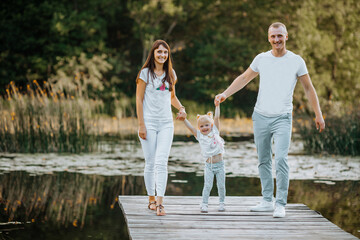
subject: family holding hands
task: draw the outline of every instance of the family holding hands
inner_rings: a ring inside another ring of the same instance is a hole
[[[286,49],[286,43],[288,36],[286,26],[278,21],[270,25],[268,29],[268,40],[271,45],[271,50],[258,54],[244,73],[238,76],[224,92],[217,95],[214,100],[215,108],[215,115],[211,112],[197,116],[197,126],[193,126],[186,118],[187,114],[184,107],[176,96],[175,88],[177,77],[172,65],[170,48],[166,42],[162,40],[155,41],[143,66],[136,79],[136,105],[139,129],[138,133],[145,159],[144,178],[149,201],[148,208],[155,211],[158,216],[166,215],[163,204],[168,175],[167,168],[168,159],[173,139],[174,129],[171,106],[175,107],[178,111],[176,119],[181,120],[199,142],[204,163],[204,186],[202,194],[201,212],[208,213],[208,201],[214,178],[216,177],[219,199],[218,211],[225,211],[225,172],[223,156],[224,152],[224,141],[220,136],[220,104],[247,85],[252,80],[260,74],[260,82],[257,100],[252,117],[255,143],[258,156],[258,165],[263,197],[260,203],[249,210],[260,212],[264,211],[273,212],[273,217],[285,217],[285,207],[287,200],[289,181],[289,168],[287,158],[291,140],[292,126],[293,94],[295,86],[298,80],[301,82],[311,106],[315,113],[315,121],[316,127],[321,133],[325,126],[317,95],[309,76],[305,62],[301,57]],[[274,140],[274,146],[276,173],[276,197],[274,200],[274,183],[272,175],[272,144]]]

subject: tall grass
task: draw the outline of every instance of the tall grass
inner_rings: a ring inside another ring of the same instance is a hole
[[[360,155],[360,108],[356,108],[353,110],[348,112],[342,116],[330,116],[325,119],[326,125],[325,129],[321,134],[317,131],[312,120],[308,119],[296,121],[299,132],[304,142],[304,147],[307,152],[312,153],[323,153],[343,155]]]
[[[110,179],[103,176],[93,175],[74,174],[63,172],[56,175],[48,174],[30,177],[24,172],[1,175],[0,179],[4,184],[0,186],[0,221],[6,221],[37,222],[48,221],[60,226],[71,226],[83,228],[85,224],[88,213],[102,205],[109,209],[113,209],[115,204],[117,204],[117,197],[125,183],[125,178],[114,178]],[[100,201],[107,201],[104,203]]]
[[[97,108],[103,105],[101,101],[90,100],[82,97],[70,95],[63,92],[55,92],[47,82],[44,82],[42,88],[35,79],[32,83],[27,85],[26,91],[20,92],[12,81],[6,90],[7,95],[0,98],[0,152],[27,152],[31,153],[38,152],[86,152],[93,151],[96,147],[96,135],[94,134],[96,123],[94,117]]]

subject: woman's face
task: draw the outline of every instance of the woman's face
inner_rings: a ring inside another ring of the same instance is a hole
[[[163,45],[159,45],[159,47],[158,48],[154,50],[154,54],[155,62],[162,65],[163,64],[167,61],[169,52],[168,51]]]

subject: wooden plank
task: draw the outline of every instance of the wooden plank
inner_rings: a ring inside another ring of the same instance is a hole
[[[358,239],[343,230],[303,204],[289,204],[286,206],[287,214],[286,218],[273,218],[271,212],[250,212],[250,207],[260,201],[262,197],[254,197],[234,196],[226,198],[226,212],[217,212],[218,198],[214,197],[210,197],[209,202],[209,213],[200,213],[199,204],[202,198],[198,196],[167,196],[164,203],[167,214],[166,216],[156,216],[155,211],[147,210],[147,202],[148,200],[146,196],[119,196],[119,203],[124,213],[129,233],[131,239],[147,239],[151,236],[157,239],[250,239],[289,239],[293,240],[302,239],[316,240],[331,239]]]
[[[180,235],[176,233],[158,234],[153,235],[137,233],[132,234],[132,239],[135,240],[147,239],[151,238],[159,240],[166,240],[170,239],[183,240],[187,240],[192,239],[190,240],[205,239],[232,239],[237,240],[241,239],[248,240],[270,239],[275,240],[308,240],[352,240],[355,238],[346,236],[340,235],[342,236],[336,235],[338,234],[332,235],[328,234],[311,236],[310,235],[288,234],[283,236],[281,235],[263,235],[259,234],[257,235],[253,234],[251,235],[247,234],[235,235],[227,234],[222,232],[214,234],[215,233],[203,233],[196,235],[192,233],[185,232]]]
[[[199,216],[194,215],[180,216],[172,216],[168,215],[163,217],[163,220],[170,221],[176,221],[180,222],[185,221],[219,221],[217,222],[225,221],[230,222],[228,221],[239,222],[270,222],[268,223],[275,222],[329,222],[328,220],[320,216],[316,218],[302,217],[287,216],[286,218],[276,219],[271,216],[216,216],[216,218],[211,218],[207,215]],[[139,218],[144,219],[159,221],[159,217],[154,214],[150,215],[126,215],[131,219]]]
[[[150,232],[146,231],[132,232],[131,234],[133,239],[147,239],[153,237],[156,239],[179,239],[183,238],[194,239],[249,239],[250,236],[255,237],[258,239],[278,239],[282,237],[282,239],[291,239],[295,236],[301,236],[300,240],[301,239],[312,240],[324,239],[343,240],[347,239],[351,240],[355,238],[350,235],[346,235],[342,232],[332,232],[334,231],[320,232],[315,230],[313,231],[299,231],[277,230],[271,231],[267,230],[261,231],[256,231],[252,230],[248,231],[241,229],[237,230],[221,229],[190,229],[186,231],[182,229],[178,230],[171,229],[169,230],[165,229],[162,231],[154,231]]]
[[[168,208],[172,208],[175,209],[179,208],[186,209],[200,209],[200,204],[185,205],[175,204],[177,205],[171,204],[166,204],[164,203],[163,205]],[[225,208],[240,211],[250,211],[251,206],[237,205],[231,205],[227,204],[226,203]],[[124,207],[125,206],[129,209],[142,208],[147,206],[147,203],[139,203],[141,204],[135,203],[124,203]],[[287,204],[286,209],[291,210],[297,210],[306,211],[308,210],[314,212],[314,211],[305,206],[296,206]],[[209,208],[213,208],[216,209],[218,208],[218,204],[214,205],[213,204],[209,204]]]
[[[308,227],[317,227],[317,226],[329,228],[335,227],[337,226],[329,225],[327,221],[319,222],[308,222],[302,221],[304,222],[287,222],[286,225],[280,224],[275,225],[278,227],[287,228],[295,227],[299,228]],[[212,228],[216,222],[216,226],[222,224],[227,228],[238,228],[239,224],[239,221],[228,221],[224,222],[220,221],[203,221],[199,227],[200,228],[205,228],[209,227]],[[148,227],[152,228],[154,224],[158,223],[158,220],[140,219],[129,219],[128,224],[134,227],[144,227],[144,228]],[[195,220],[189,220],[185,221],[179,225],[179,221],[170,221],[166,220],[161,222],[161,224],[165,224],[170,226],[176,224],[178,228],[186,228],[196,226],[200,222]],[[274,222],[269,222],[247,221],[243,221],[243,226],[249,228],[254,228],[261,227],[265,228],[274,226]]]

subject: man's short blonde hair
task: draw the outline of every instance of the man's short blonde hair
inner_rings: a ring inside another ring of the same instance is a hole
[[[277,22],[273,23],[269,26],[268,31],[268,33],[271,28],[276,28],[283,27],[286,33],[287,33],[287,29],[285,25],[286,24],[284,24],[280,22]]]

